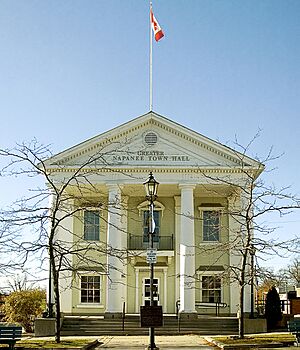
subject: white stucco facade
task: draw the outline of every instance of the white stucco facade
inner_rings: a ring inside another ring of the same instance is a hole
[[[240,221],[232,214],[242,209],[242,197],[233,185],[243,183],[245,169],[259,175],[262,167],[257,162],[164,117],[150,112],[67,150],[48,160],[47,166],[58,186],[82,167],[80,179],[76,179],[69,188],[74,214],[65,220],[65,226],[57,234],[61,240],[66,240],[70,246],[83,247],[80,251],[83,257],[70,254],[70,260],[75,269],[63,273],[61,281],[61,308],[64,313],[72,315],[118,314],[124,310],[128,313],[139,313],[139,307],[147,303],[149,298],[149,266],[145,258],[148,240],[145,230],[148,209],[143,185],[151,171],[159,183],[158,196],[155,203],[156,219],[156,237],[154,242],[157,249],[157,262],[153,268],[156,288],[155,297],[156,303],[163,306],[163,313],[176,313],[176,302],[181,313],[192,314],[200,313],[207,314],[216,312],[214,306],[217,301],[224,303],[221,314],[235,314],[238,308],[239,298],[238,284],[231,274],[232,269],[240,264],[241,257],[232,242],[236,242],[241,234]],[[245,297],[246,312],[250,307],[250,296],[247,289]],[[89,214],[94,223],[86,221]]]

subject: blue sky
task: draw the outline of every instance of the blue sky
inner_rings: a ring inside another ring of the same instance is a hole
[[[261,135],[249,156],[259,155],[262,159],[273,145],[275,154],[285,154],[273,164],[279,168],[266,178],[278,186],[291,185],[294,193],[300,194],[299,174],[300,170],[299,153],[300,147],[300,20],[300,0],[153,0],[154,13],[165,33],[165,37],[158,43],[154,42],[153,57],[154,111],[222,143],[231,145],[236,136],[242,144],[246,144],[261,128]],[[149,2],[144,0],[0,0],[0,91],[1,147],[10,147],[15,143],[36,138],[42,143],[51,144],[54,152],[58,152],[149,111]],[[299,234],[300,218],[298,213],[278,223],[280,235]],[[6,181],[0,180],[0,205],[19,195],[23,185],[9,187]]]

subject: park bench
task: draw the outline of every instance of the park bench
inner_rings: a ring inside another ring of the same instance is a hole
[[[0,326],[0,344],[8,344],[10,350],[14,349],[14,348],[16,341],[20,340],[21,339],[22,331],[22,327],[16,326]]]
[[[300,340],[300,319],[293,319],[287,322],[288,330],[288,331],[294,335],[295,335],[297,343],[297,346],[299,346]]]

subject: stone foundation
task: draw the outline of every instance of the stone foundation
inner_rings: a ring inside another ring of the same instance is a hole
[[[105,312],[104,317],[106,319],[122,319],[123,314],[121,313],[123,312],[117,312],[111,313],[113,312]]]
[[[190,313],[180,312],[179,315],[180,319],[183,320],[192,320],[190,321],[197,319],[198,319],[198,314],[196,313]]]

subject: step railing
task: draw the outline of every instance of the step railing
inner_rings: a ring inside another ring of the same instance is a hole
[[[216,317],[220,315],[220,308],[224,308],[228,306],[227,303],[223,302],[209,302],[195,301],[195,306],[199,308],[215,308],[216,313]],[[180,300],[177,300],[176,303],[176,316],[178,319],[180,304]]]
[[[209,302],[195,301],[195,305],[196,307],[211,308],[215,308],[216,310],[216,316],[219,316],[220,310],[220,308],[224,308],[227,307],[227,303],[221,302]],[[180,333],[181,327],[181,316],[179,312],[180,304],[180,300],[177,300],[176,303],[176,317],[178,321],[178,333]]]
[[[123,302],[122,315],[122,330],[124,333],[125,329],[125,315],[126,317],[125,310],[125,306],[126,306],[125,302]]]

